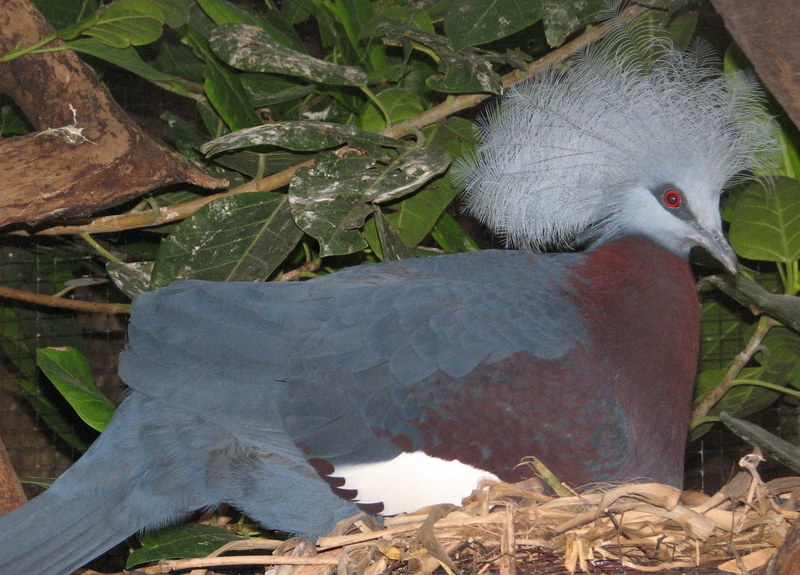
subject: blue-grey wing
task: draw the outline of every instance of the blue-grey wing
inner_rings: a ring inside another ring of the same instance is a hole
[[[120,374],[127,384],[141,392],[169,400],[237,427],[237,433],[258,435],[270,442],[269,433],[287,432],[293,441],[307,448],[309,456],[379,458],[402,448],[396,437],[415,443],[421,439],[414,422],[419,419],[418,391],[434,380],[446,380],[448,394],[480,366],[492,365],[518,353],[552,362],[563,356],[585,336],[580,312],[568,298],[571,265],[581,256],[575,254],[545,255],[513,251],[487,251],[363,266],[303,283],[238,283],[178,282],[162,290],[141,295],[134,304],[128,346],[121,357]]]

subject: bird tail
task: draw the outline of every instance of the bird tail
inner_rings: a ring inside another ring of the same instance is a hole
[[[104,432],[86,453],[45,492],[0,519],[0,575],[57,575],[70,573],[143,528],[163,525],[199,508],[216,504],[198,480],[197,470],[191,463],[191,454],[180,456],[182,437],[176,437],[174,427],[170,435],[163,422],[174,422],[175,412],[165,413],[169,408],[160,404],[146,404],[149,400],[131,396],[120,408]]]

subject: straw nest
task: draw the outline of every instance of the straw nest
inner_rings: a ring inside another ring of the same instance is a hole
[[[763,483],[748,456],[743,459],[745,469],[714,496],[680,490],[660,484],[642,483],[595,487],[565,496],[550,497],[531,484],[484,483],[461,507],[437,506],[418,513],[388,518],[380,526],[364,515],[341,523],[331,535],[318,540],[315,547],[308,542],[253,539],[227,545],[208,558],[161,562],[158,573],[201,568],[228,573],[260,573],[274,571],[275,575],[378,575],[386,573],[463,573],[512,575],[569,573],[612,574],[636,572],[747,573],[767,563],[797,519],[800,477],[789,477]],[[263,567],[254,571],[236,571],[246,565]],[[253,555],[254,550],[268,550],[272,553]]]

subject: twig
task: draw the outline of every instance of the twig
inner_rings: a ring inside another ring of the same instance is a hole
[[[214,557],[177,560],[163,560],[158,564],[168,572],[172,571],[225,566],[254,565],[337,565],[339,561],[336,551],[323,556],[303,557],[279,556],[274,555],[252,556]]]
[[[214,200],[243,193],[273,191],[288,185],[297,169],[315,164],[313,160],[308,160],[277,173],[224,192],[174,206],[163,207],[157,210],[100,217],[83,224],[69,224],[47,227],[36,231],[34,235],[54,235],[111,232],[161,225],[183,219]],[[548,67],[564,61],[572,55],[609,34],[622,22],[628,22],[645,12],[643,7],[632,5],[621,13],[618,18],[602,25],[587,28],[585,32],[576,38],[528,65],[525,69],[512,71],[501,78],[502,87],[507,87]],[[440,121],[454,114],[476,106],[492,96],[488,94],[468,94],[449,98],[443,102],[410,119],[386,128],[381,134],[398,139],[415,133],[420,129]],[[10,232],[21,235],[29,235],[27,231]]]
[[[717,386],[701,397],[692,413],[692,422],[707,416],[711,408],[718,403],[729,390],[734,386],[737,377],[761,347],[763,340],[771,328],[780,324],[776,320],[768,316],[762,316],[757,323],[750,339],[745,347],[734,359],[725,375]]]
[[[117,304],[85,301],[68,299],[25,291],[0,285],[0,297],[12,299],[49,307],[64,308],[83,312],[113,314],[125,314],[129,313],[129,307],[124,304]]]

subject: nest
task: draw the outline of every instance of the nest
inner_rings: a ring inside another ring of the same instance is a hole
[[[486,482],[460,507],[449,505],[436,506],[419,513],[387,518],[381,526],[363,515],[341,523],[330,536],[320,538],[314,547],[309,542],[254,539],[230,544],[206,559],[162,561],[158,572],[237,565],[274,565],[276,575],[375,575],[397,572],[427,575],[440,568],[451,575],[462,573],[513,575],[520,573],[554,574],[559,573],[619,574],[636,571],[714,573],[722,571],[745,574],[768,561],[797,520],[800,477],[788,477],[762,484],[754,468],[742,472],[714,496],[651,483],[600,486],[578,493],[553,498],[527,485]],[[244,549],[270,549],[272,555],[229,555]]]

